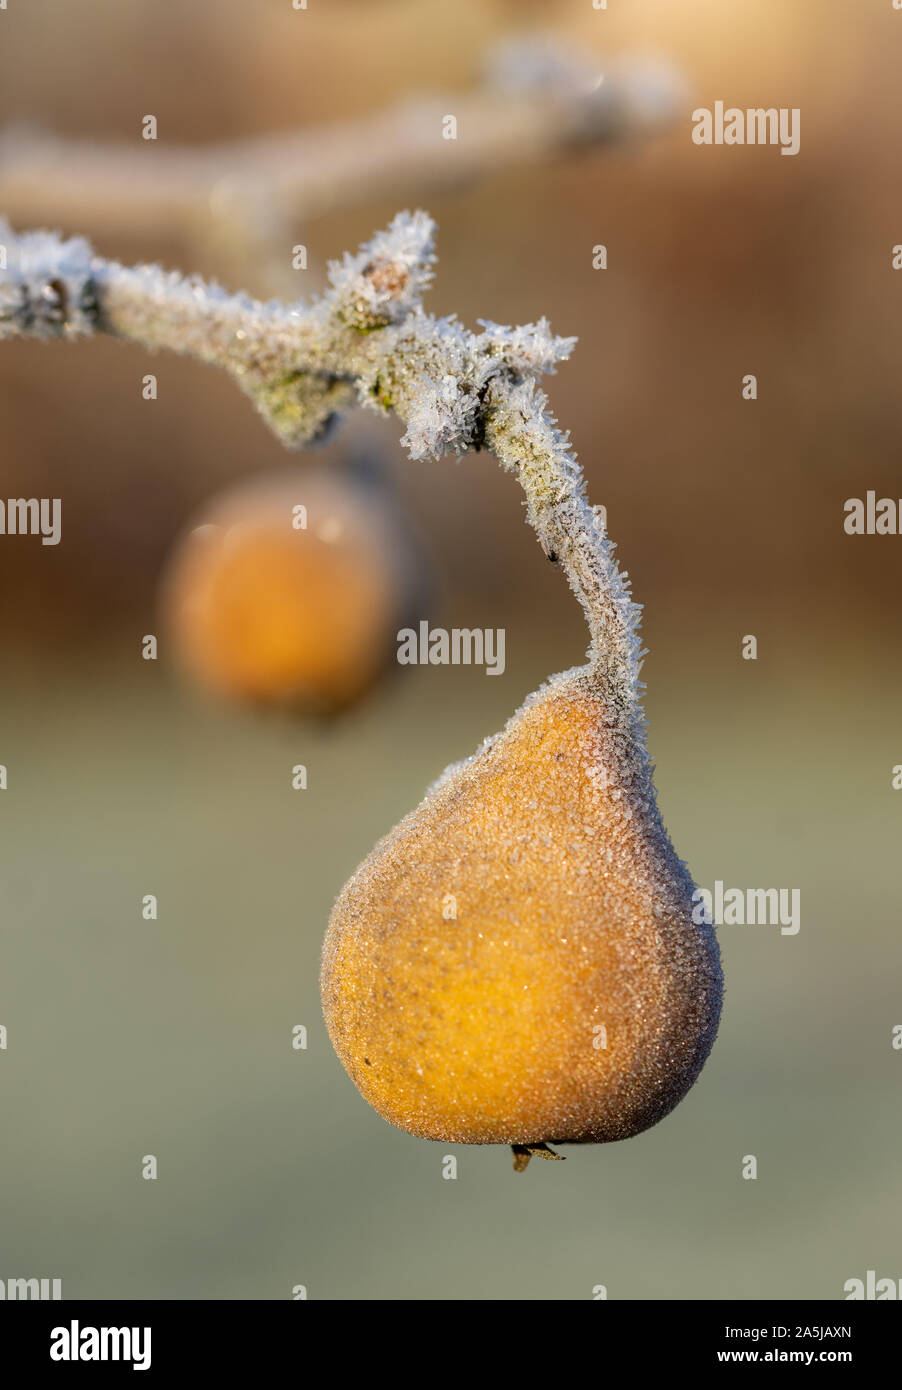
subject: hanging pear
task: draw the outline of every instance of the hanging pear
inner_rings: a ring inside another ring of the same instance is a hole
[[[713,1045],[721,1010],[722,978],[717,938],[695,901],[692,879],[670,843],[657,806],[642,709],[640,610],[615,559],[603,509],[589,506],[579,464],[535,380],[570,354],[574,340],[553,338],[546,322],[511,330],[487,323],[481,335],[425,318],[398,332],[398,351],[380,359],[378,383],[408,427],[404,440],[414,457],[486,448],[521,482],[527,515],[545,555],[565,574],[585,613],[591,635],[587,664],[552,678],[473,757],[448,769],[416,808],[372,850],[337,898],[326,934],[320,978],[324,1016],[335,1051],[363,1096],[385,1119],[417,1136],[445,1142],[511,1145],[518,1171],[533,1153],[555,1158],[549,1144],[619,1141],[644,1131],[668,1114],[693,1085]],[[426,336],[418,358],[417,331]]]
[[[330,715],[359,703],[391,668],[396,649],[395,632],[419,600],[421,565],[407,522],[376,470],[366,474],[361,467],[329,471],[311,468],[247,479],[207,502],[171,557],[163,590],[164,615],[179,664],[206,691],[254,706],[273,707],[303,715]]]
[[[663,1119],[692,1086],[712,1046],[720,1014],[722,972],[712,927],[693,923],[693,884],[661,825],[648,764],[640,762],[588,667],[553,678],[471,759],[448,769],[419,806],[376,846],[345,887],[331,916],[323,957],[322,996],[328,1030],[336,1052],[363,1096],[385,1119],[420,1137],[449,1142],[507,1144],[526,1154],[550,1143],[599,1142],[629,1138]]]

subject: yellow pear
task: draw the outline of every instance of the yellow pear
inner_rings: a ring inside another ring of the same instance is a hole
[[[180,665],[206,690],[253,704],[279,706],[300,713],[332,713],[358,702],[393,664],[398,626],[405,620],[417,582],[408,533],[396,508],[373,481],[308,469],[245,481],[208,502],[178,546],[168,568],[163,600],[167,624]]]
[[[634,729],[605,700],[601,683],[587,666],[553,678],[472,758],[447,770],[418,807],[381,840],[345,886],[332,913],[324,947],[321,983],[325,1019],[334,1049],[362,1095],[385,1119],[417,1136],[446,1142],[512,1145],[521,1157],[552,1142],[583,1143],[625,1139],[649,1128],[675,1107],[696,1079],[715,1039],[723,986],[718,947],[710,925],[694,922],[693,882],[662,828],[647,758],[636,758]]]

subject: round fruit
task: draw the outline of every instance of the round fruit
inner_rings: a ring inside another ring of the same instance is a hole
[[[415,810],[378,844],[347,884],[333,909],[324,948],[321,984],[325,1019],[336,1052],[363,1096],[386,1119],[415,1135],[439,1141],[523,1146],[625,1139],[648,1128],[672,1110],[693,1084],[713,1044],[720,1015],[722,980],[717,942],[710,926],[693,922],[693,884],[660,823],[649,766],[637,763],[627,731],[608,707],[588,667],[553,678],[472,758],[448,769]]]
[[[178,657],[199,683],[213,691],[246,701],[290,707],[304,713],[331,713],[353,704],[368,692],[395,657],[397,629],[403,622],[413,583],[407,539],[396,509],[376,485],[337,474],[299,470],[288,475],[243,484],[211,502],[176,549],[165,586],[164,607]]]

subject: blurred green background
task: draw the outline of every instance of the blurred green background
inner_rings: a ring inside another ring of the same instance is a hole
[[[172,140],[205,143],[362,115],[410,92],[466,88],[492,38],[537,23],[604,57],[653,49],[679,64],[691,88],[684,118],[647,146],[565,155],[422,198],[439,223],[439,268],[430,308],[506,322],[540,317],[581,342],[550,388],[646,610],[648,718],[664,820],[698,883],[801,888],[802,929],[722,927],[727,993],[720,1037],[698,1084],[668,1120],[627,1143],[566,1151],[569,1161],[513,1175],[507,1150],[425,1144],[389,1127],[364,1105],[333,1055],[319,1016],[319,945],[333,898],[357,863],[449,762],[469,754],[547,675],[581,661],[586,639],[575,603],[523,524],[518,488],[484,456],[415,466],[403,459],[393,424],[351,424],[325,451],[339,462],[353,439],[383,452],[432,551],[443,589],[430,616],[447,626],[506,627],[508,670],[495,679],[474,668],[400,669],[362,708],[326,727],[222,707],[185,688],[168,659],[140,660],[141,635],[159,630],[156,595],[172,542],[201,501],[238,477],[286,465],[286,454],[220,373],[100,340],[74,347],[4,344],[0,382],[0,493],[63,497],[63,543],[55,549],[10,536],[0,542],[0,760],[10,771],[0,802],[0,1019],[10,1038],[0,1057],[0,1277],[62,1277],[64,1297],[288,1299],[295,1284],[322,1299],[586,1299],[603,1283],[610,1298],[840,1298],[849,1277],[902,1277],[900,1054],[890,1044],[902,1014],[898,884],[900,723],[899,537],[845,537],[845,498],[901,494],[899,285],[889,260],[902,231],[898,167],[902,17],[886,5],[830,12],[814,0],[638,0],[595,12],[588,3],[331,3],[299,15],[280,3],[197,0],[163,12],[153,0],[33,0],[0,16],[0,123],[27,119],[79,137],[132,139],[141,114],[153,111]],[[688,111],[715,102],[801,107],[801,153],[692,146]],[[395,202],[327,213],[301,229],[314,273],[393,215]],[[104,254],[220,273],[158,225],[137,241],[108,237],[100,220],[77,226]],[[140,400],[144,372],[159,374],[160,401]],[[759,375],[759,401],[740,400],[744,373]],[[141,921],[143,894],[158,894],[159,921]],[[308,765],[308,791],[291,791],[290,767]],[[609,270],[591,270],[591,247],[608,245]],[[291,1050],[293,1025],[308,1027],[307,1051]],[[740,1177],[745,1154],[758,1156],[758,1181]],[[758,661],[740,659],[747,633],[758,636]],[[160,1178],[142,1180],[141,1156],[153,1153]],[[458,1180],[442,1180],[444,1154],[458,1156]]]

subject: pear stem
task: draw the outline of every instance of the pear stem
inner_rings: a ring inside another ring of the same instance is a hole
[[[515,1172],[523,1172],[527,1167],[531,1157],[540,1157],[547,1160],[565,1161],[565,1156],[557,1153],[550,1149],[546,1143],[526,1145],[512,1145],[513,1159],[513,1167]]]

